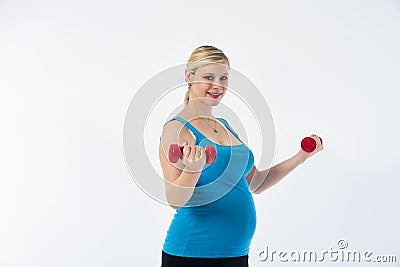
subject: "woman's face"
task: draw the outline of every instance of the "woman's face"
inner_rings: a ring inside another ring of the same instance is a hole
[[[190,96],[190,100],[195,99],[209,105],[217,105],[224,96],[228,86],[229,68],[227,61],[216,63],[210,63],[197,68],[194,75],[187,72],[187,81],[191,83]]]

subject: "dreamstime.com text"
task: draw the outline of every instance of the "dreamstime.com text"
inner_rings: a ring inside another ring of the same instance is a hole
[[[260,261],[267,262],[267,261],[272,262],[276,261],[283,262],[322,262],[326,261],[337,262],[363,262],[386,263],[390,263],[397,262],[397,257],[394,255],[374,255],[373,251],[367,250],[361,251],[348,249],[348,243],[345,239],[340,239],[337,243],[338,249],[331,248],[323,250],[318,253],[314,250],[305,250],[301,251],[295,250],[288,251],[282,250],[272,250],[267,246],[263,249],[258,252],[257,256]]]

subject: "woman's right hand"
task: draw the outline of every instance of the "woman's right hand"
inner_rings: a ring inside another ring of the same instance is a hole
[[[206,163],[206,155],[205,150],[203,147],[194,145],[188,145],[186,141],[180,145],[183,147],[183,151],[182,162],[185,166],[183,170],[185,171],[194,172],[201,172]]]

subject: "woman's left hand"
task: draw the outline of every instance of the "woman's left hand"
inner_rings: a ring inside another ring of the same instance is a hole
[[[317,153],[322,150],[323,150],[323,145],[321,141],[320,137],[314,134],[313,134],[309,136],[314,139],[316,142],[316,146],[315,150],[311,152],[307,152],[302,149],[299,149],[301,150],[297,153],[301,154],[302,157],[305,161],[308,157],[309,158]]]

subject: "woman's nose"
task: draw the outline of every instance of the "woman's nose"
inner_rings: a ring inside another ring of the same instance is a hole
[[[223,86],[219,83],[212,83],[212,87],[215,89],[223,89]]]

